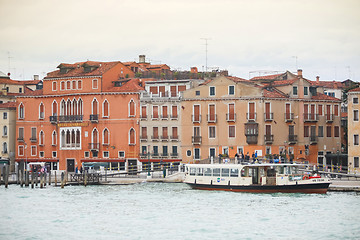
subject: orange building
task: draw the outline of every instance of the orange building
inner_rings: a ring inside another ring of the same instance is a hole
[[[291,158],[295,161],[307,161],[313,164],[323,165],[324,155],[329,152],[333,153],[340,149],[340,100],[317,91],[316,87],[312,87],[311,81],[302,77],[302,71],[299,71],[298,75],[288,74],[282,76],[284,80],[275,80],[269,81],[265,77],[263,82],[250,81],[232,77],[221,77],[208,81],[202,85],[184,92],[181,104],[182,124],[182,154],[184,162],[207,159],[211,157],[216,158],[220,154],[233,158],[236,153],[242,153],[251,155],[256,152],[259,157],[268,158],[272,155],[287,155],[287,159]]]
[[[141,79],[130,79],[122,80],[126,77],[133,78],[135,73],[120,62],[95,62],[89,61],[71,64],[62,63],[58,66],[59,70],[48,73],[43,82],[43,89],[37,90],[26,89],[25,93],[17,98],[16,161],[33,162],[46,162],[52,170],[65,170],[73,172],[80,168],[84,162],[98,162],[106,164],[114,170],[124,169],[129,165],[136,165],[139,154],[139,99],[140,93],[143,89]]]

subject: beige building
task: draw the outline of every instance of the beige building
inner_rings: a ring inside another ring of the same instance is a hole
[[[360,151],[359,140],[360,132],[359,113],[360,107],[359,103],[360,95],[360,88],[356,88],[348,92],[348,160],[349,166],[348,173],[352,173],[359,174],[360,172],[359,163]]]
[[[9,102],[5,103],[0,103],[0,119],[1,143],[1,159],[5,159],[10,160],[10,171],[14,171],[15,169],[15,143],[16,121],[16,103],[14,102]]]
[[[274,154],[282,155],[297,161],[306,161],[316,164],[325,164],[324,157],[327,151],[335,152],[342,147],[338,143],[340,139],[340,100],[317,91],[312,85],[310,81],[302,77],[302,71],[299,71],[298,75],[289,79],[266,82],[259,82],[230,77],[219,77],[202,85],[184,92],[181,104],[182,126],[182,149],[184,162],[207,159],[211,157],[217,158],[219,154],[233,158],[237,152],[251,155],[256,152],[259,157],[269,157]]]

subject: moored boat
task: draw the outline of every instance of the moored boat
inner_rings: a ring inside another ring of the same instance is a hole
[[[291,164],[281,163],[279,164],[250,164],[246,165],[240,164],[192,164],[186,165],[186,173],[184,182],[195,189],[208,190],[219,190],[239,192],[251,192],[272,193],[276,192],[293,193],[326,193],[330,184],[330,179],[314,175],[309,172],[304,171],[305,165],[299,164]]]

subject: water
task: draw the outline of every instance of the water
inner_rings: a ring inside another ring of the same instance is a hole
[[[22,188],[16,185],[10,185],[8,190],[0,186],[0,239],[360,239],[360,233],[358,217],[360,215],[360,195],[355,193],[329,193],[324,195],[312,194],[259,194],[193,190],[184,184],[154,183],[143,183],[143,184],[116,186],[69,186],[62,189],[58,187],[49,186],[45,189]]]

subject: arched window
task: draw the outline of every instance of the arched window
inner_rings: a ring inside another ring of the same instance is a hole
[[[71,115],[71,110],[72,108],[71,107],[72,103],[71,105],[71,101],[69,98],[67,101],[67,110],[66,108],[67,112],[66,110],[66,115],[69,115],[67,116]]]
[[[80,130],[77,130],[76,133],[76,147],[80,147],[80,139],[81,137]]]
[[[44,119],[44,104],[41,102],[39,106],[39,119]]]
[[[77,104],[77,103],[76,99],[73,99],[72,106],[72,115],[78,115]]]
[[[55,146],[56,146],[57,142],[57,134],[55,130],[54,130],[52,134],[52,145]]]
[[[83,115],[83,111],[82,110],[83,106],[83,102],[81,98],[78,100],[78,115]]]
[[[67,130],[66,133],[66,145],[69,146],[71,142],[71,135],[70,130]]]
[[[3,145],[3,153],[7,153],[7,142],[4,142]]]
[[[19,113],[18,118],[20,119],[24,119],[24,111],[25,111],[23,103],[20,103],[19,107],[19,111],[18,115]]]
[[[135,103],[132,98],[129,103],[129,117],[135,117]]]
[[[132,127],[129,132],[129,145],[135,145],[136,144],[135,139],[135,131]]]
[[[66,85],[67,90],[70,90],[71,88],[71,83],[72,82],[68,81],[67,80]]]
[[[3,129],[3,136],[7,136],[7,126],[4,126]]]
[[[103,105],[103,117],[109,117],[109,102],[106,100],[104,100]]]
[[[39,133],[39,145],[44,145],[44,133],[45,132],[41,131]]]
[[[61,103],[60,111],[60,115],[63,116],[66,114],[66,105],[65,100],[62,100]]]
[[[95,127],[92,132],[92,138],[91,149],[99,149],[98,133],[98,131]]]
[[[57,116],[57,102],[54,100],[52,104],[52,116]]]
[[[103,131],[103,145],[109,145],[109,131],[106,127]]]
[[[71,132],[71,147],[74,147],[76,143],[76,136],[74,128]]]
[[[94,100],[93,98],[92,105],[92,113],[93,115],[97,115],[98,113],[98,102],[96,98]]]
[[[66,139],[65,130],[62,130],[61,133],[61,146],[64,147],[65,147],[65,141]]]

